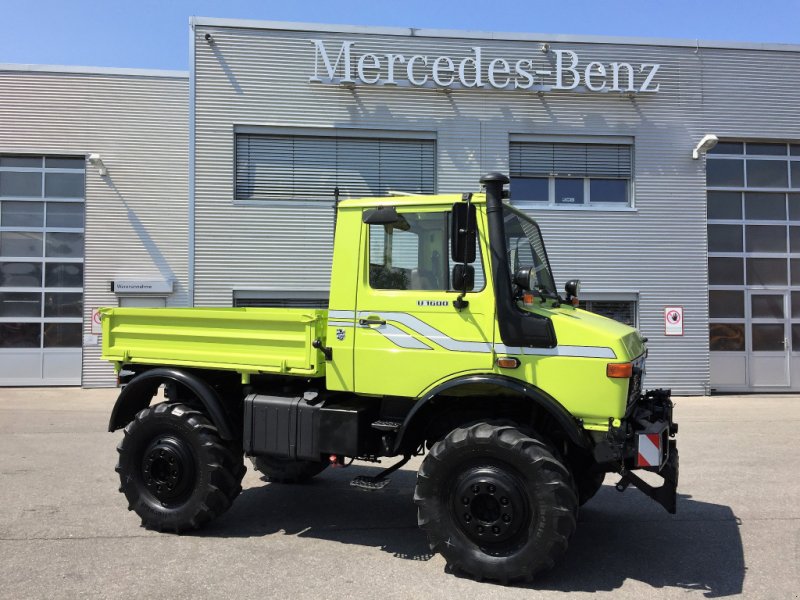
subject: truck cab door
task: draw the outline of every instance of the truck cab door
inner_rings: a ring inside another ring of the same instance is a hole
[[[396,223],[363,225],[355,316],[354,380],[356,393],[416,397],[440,381],[471,372],[491,370],[493,361],[494,298],[484,265],[488,264],[484,214],[479,210],[478,254],[472,265],[475,274],[473,287],[466,295],[467,306],[459,310],[453,305],[460,293],[452,285],[454,263],[450,258],[450,207],[419,207],[397,208],[400,219]]]

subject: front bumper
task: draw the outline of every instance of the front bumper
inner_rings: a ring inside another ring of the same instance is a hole
[[[673,405],[670,391],[658,389],[645,392],[629,405],[620,427],[610,429],[606,438],[594,447],[595,460],[609,471],[621,473],[622,477],[616,486],[619,491],[623,491],[632,484],[671,513],[675,514],[679,468],[679,462],[676,435],[679,427],[673,420]],[[638,469],[650,471],[662,476],[663,484],[657,488],[649,484],[633,472]]]

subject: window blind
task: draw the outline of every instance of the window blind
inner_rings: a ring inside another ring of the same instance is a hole
[[[629,179],[631,175],[631,146],[624,144],[589,144],[567,143],[511,142],[510,149],[510,165],[511,177],[600,177]]]
[[[428,139],[404,139],[280,135],[236,134],[236,199],[249,200],[333,200],[335,187],[339,188],[341,198],[385,195],[390,191],[430,194],[435,192],[435,141]]]

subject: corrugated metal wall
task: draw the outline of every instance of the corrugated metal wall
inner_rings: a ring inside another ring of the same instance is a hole
[[[638,292],[641,330],[650,340],[647,385],[670,387],[682,395],[705,392],[709,379],[704,160],[692,161],[691,150],[703,134],[800,137],[796,116],[800,71],[796,53],[657,46],[552,42],[552,48],[578,51],[584,65],[591,60],[604,62],[661,63],[659,94],[639,95],[552,92],[540,95],[523,91],[455,90],[446,94],[436,90],[370,86],[343,87],[308,82],[314,71],[314,39],[323,39],[336,55],[343,40],[353,40],[361,52],[468,56],[475,45],[483,47],[484,63],[501,56],[510,60],[541,56],[538,42],[464,39],[400,35],[316,32],[214,26],[206,24],[195,27],[196,233],[195,304],[230,305],[233,289],[324,289],[329,285],[332,213],[327,205],[272,206],[235,203],[233,196],[234,126],[243,125],[344,128],[435,132],[437,143],[438,192],[477,191],[479,175],[490,170],[509,171],[509,138],[524,135],[633,136],[635,211],[532,210],[543,230],[558,282],[580,276],[586,291]],[[685,310],[685,336],[664,336],[663,306],[682,305]],[[206,32],[213,34],[212,45],[203,38]]]
[[[86,247],[84,305],[84,333],[90,333],[91,308],[116,304],[117,298],[110,291],[110,282],[116,278],[173,279],[175,292],[167,299],[170,306],[188,305],[187,215],[188,183],[188,86],[186,77],[133,75],[128,73],[55,72],[14,70],[0,66],[0,153],[84,154],[99,153],[110,174],[102,178],[96,169],[86,164]],[[82,384],[87,387],[114,385],[112,365],[99,359],[100,347],[84,347]]]

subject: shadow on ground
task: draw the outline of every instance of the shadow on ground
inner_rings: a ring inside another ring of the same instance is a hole
[[[554,570],[539,577],[530,587],[534,589],[568,592],[614,591],[631,578],[655,588],[675,588],[701,591],[708,599],[741,594],[745,573],[745,563],[738,520],[729,507],[695,500],[687,495],[679,495],[677,515],[673,517],[633,488],[621,495],[607,484],[581,511],[578,527],[565,558]],[[349,487],[349,480],[357,474],[376,474],[379,468],[361,468],[329,471],[305,485],[264,484],[244,491],[227,514],[195,535],[213,537],[262,537],[278,533],[380,548],[396,557],[411,560],[429,560],[432,556],[423,533],[417,529],[415,508],[412,498],[416,474],[412,471],[400,471],[393,476],[389,486],[380,491],[366,492]]]
[[[379,491],[361,491],[350,486],[350,480],[357,475],[376,475],[381,469],[360,466],[352,469],[329,469],[309,482],[301,485],[272,484],[263,482],[261,486],[245,489],[228,512],[195,535],[220,537],[261,537],[277,533],[376,547],[397,557],[412,560],[429,560],[432,556],[424,535],[417,527],[416,510],[412,498],[417,473],[410,471],[399,471],[392,476],[389,486]]]

